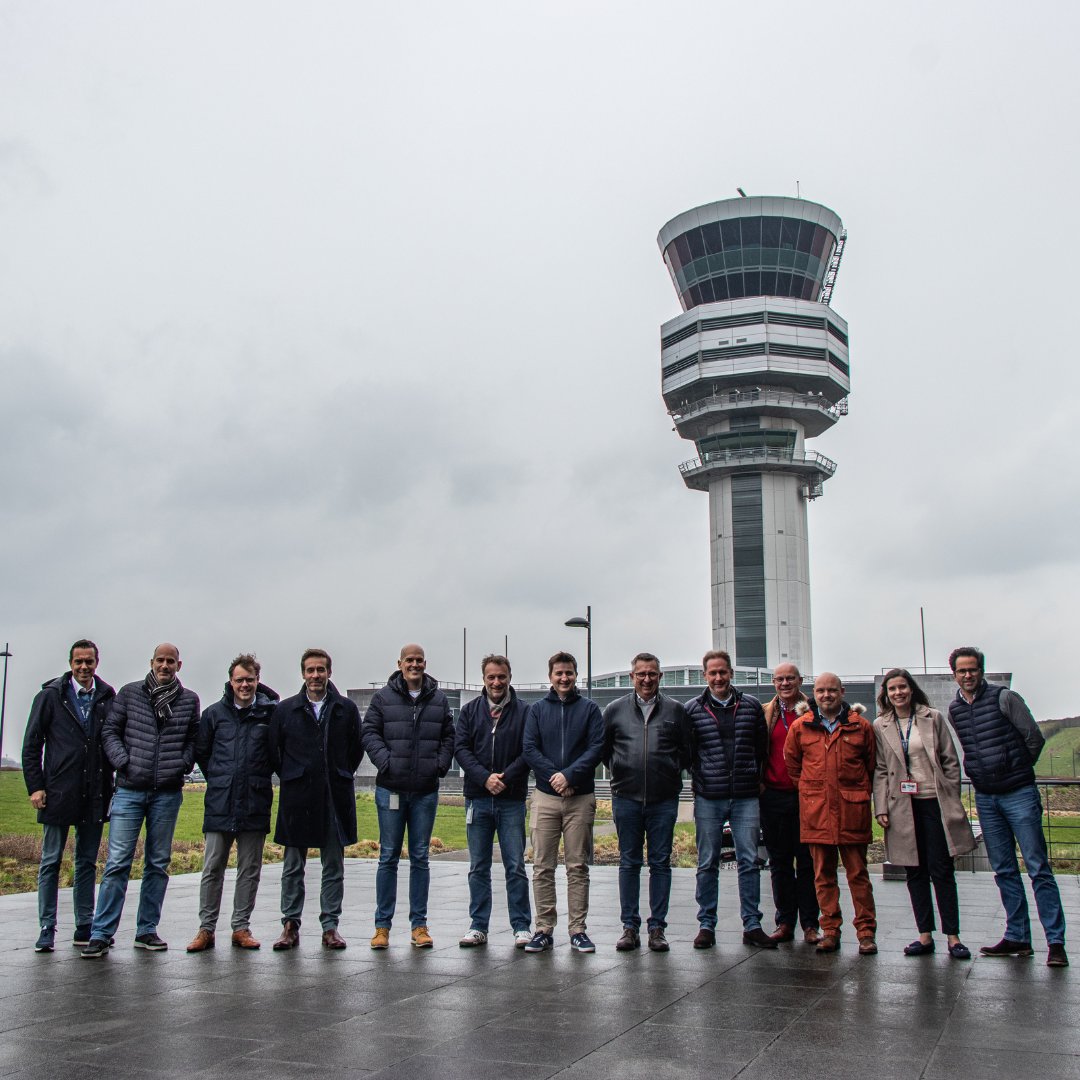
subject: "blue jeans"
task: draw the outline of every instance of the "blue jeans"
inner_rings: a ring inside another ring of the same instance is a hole
[[[646,924],[649,930],[666,928],[671,884],[670,860],[673,843],[673,833],[678,814],[678,799],[674,798],[653,804],[645,804],[637,800],[612,795],[612,812],[618,836],[620,857],[618,877],[622,926],[639,930],[642,923],[639,911],[640,875],[644,861],[643,850],[646,840],[648,844],[650,914]]]
[[[94,915],[96,864],[103,827],[102,823],[75,825],[74,882],[73,896],[76,928],[91,926]],[[42,853],[38,877],[39,926],[55,929],[57,920],[59,873],[70,826],[44,824],[43,829]]]
[[[427,925],[427,907],[430,875],[428,859],[428,850],[438,804],[438,791],[423,794],[396,792],[377,786],[375,796],[380,832],[380,852],[376,878],[376,903],[375,926],[390,928],[396,907],[398,866],[406,831],[408,831],[410,924],[412,928]],[[398,810],[389,809],[392,794],[398,799]]]
[[[324,840],[319,849],[321,866],[320,905],[320,924],[324,932],[338,927],[342,911],[344,888],[344,849],[340,836],[336,819],[331,817]],[[282,923],[292,921],[300,926],[306,893],[306,866],[308,850],[302,847],[286,846],[281,881],[281,901]]]
[[[698,853],[698,866],[696,880],[696,899],[699,905],[698,922],[702,929],[715,930],[717,919],[718,881],[724,823],[730,825],[736,856],[741,917],[744,931],[760,928],[762,916],[759,906],[760,894],[760,865],[758,861],[759,825],[759,802],[757,797],[730,799],[710,799],[699,795],[695,797],[695,818]]]
[[[115,793],[111,808],[107,864],[98,893],[98,901],[91,932],[91,938],[108,940],[116,934],[123,909],[131,867],[138,838],[145,821],[144,866],[137,917],[137,936],[156,932],[169,877],[168,872],[174,830],[183,795],[182,791],[145,791],[120,787]]]
[[[1006,913],[1006,938],[1029,943],[1031,934],[1027,900],[1016,855],[1018,845],[1032,884],[1039,916],[1048,944],[1065,943],[1065,922],[1059,890],[1050,866],[1042,823],[1042,802],[1036,786],[1032,784],[1004,794],[976,793],[976,807],[989,859]]]
[[[508,911],[511,927],[516,931],[529,930],[531,922],[531,908],[528,877],[525,869],[525,799],[486,797],[466,801],[467,839],[470,857],[469,882],[471,928],[488,933],[492,904],[491,869],[494,839],[497,835],[505,877]]]

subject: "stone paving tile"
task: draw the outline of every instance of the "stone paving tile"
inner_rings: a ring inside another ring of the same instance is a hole
[[[280,866],[266,866],[254,926],[265,947],[253,953],[222,946],[194,957],[183,952],[197,922],[199,876],[180,876],[170,881],[161,933],[174,947],[164,954],[132,950],[138,883],[132,885],[114,951],[104,961],[84,962],[70,946],[44,956],[32,953],[36,924],[34,895],[0,898],[0,933],[15,946],[0,956],[0,1077],[22,1080],[138,1080],[149,1075],[260,1080],[454,1079],[533,1080],[557,1075],[571,1080],[727,1080],[796,1080],[804,1076],[885,1080],[962,1075],[1080,1077],[1080,976],[1045,968],[1042,944],[1033,960],[953,962],[942,952],[913,962],[901,950],[915,936],[904,883],[874,881],[880,922],[878,957],[860,958],[850,934],[838,955],[823,956],[798,941],[774,951],[752,951],[741,944],[734,879],[722,883],[718,947],[695,952],[694,871],[674,870],[668,954],[614,952],[619,927],[616,868],[593,868],[591,933],[599,951],[586,957],[571,953],[562,935],[554,952],[533,956],[514,950],[509,930],[498,930],[485,949],[459,950],[456,941],[468,923],[467,863],[432,863],[434,950],[411,950],[405,926],[395,929],[385,953],[367,948],[374,902],[375,862],[351,859],[346,866],[346,906],[341,928],[351,945],[342,953],[322,950],[315,921],[305,926],[299,949],[273,954]],[[965,938],[973,948],[1001,937],[1002,913],[991,875],[962,876],[960,888]],[[1062,878],[1067,920],[1080,918],[1080,889],[1075,878]],[[494,867],[495,919],[505,918],[500,867]],[[318,863],[312,862],[308,902],[317,897]],[[63,892],[60,912],[70,912],[70,892]]]
[[[980,1080],[1016,1080],[1016,1078],[1037,1077],[1041,1080],[1080,1080],[1080,1057],[1063,1054],[978,1048],[941,1044],[934,1051],[923,1075],[924,1080],[953,1080],[958,1076],[976,1077]]]

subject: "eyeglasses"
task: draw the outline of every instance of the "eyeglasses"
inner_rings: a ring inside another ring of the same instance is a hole
[[[795,676],[774,676],[773,683],[787,683],[789,682],[796,683],[801,680]]]
[[[956,668],[954,672],[955,676],[975,676],[979,674],[981,669],[977,668]]]

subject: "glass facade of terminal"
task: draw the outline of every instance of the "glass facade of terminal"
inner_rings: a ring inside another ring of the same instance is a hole
[[[668,244],[664,255],[685,311],[705,303],[751,296],[766,295],[817,301],[836,244],[836,237],[831,231],[812,222],[777,216],[753,216],[706,223],[682,233]]]

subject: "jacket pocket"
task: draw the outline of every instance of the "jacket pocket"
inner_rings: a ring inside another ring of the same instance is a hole
[[[871,808],[869,791],[840,788],[840,834],[864,835],[868,841],[871,833]]]
[[[282,784],[301,779],[305,774],[305,768],[302,763],[294,762],[284,763],[279,778]]]
[[[799,784],[800,815],[802,831],[808,834],[817,834],[828,833],[832,827],[829,818],[828,801],[825,786],[821,781],[808,781],[804,779]]]

